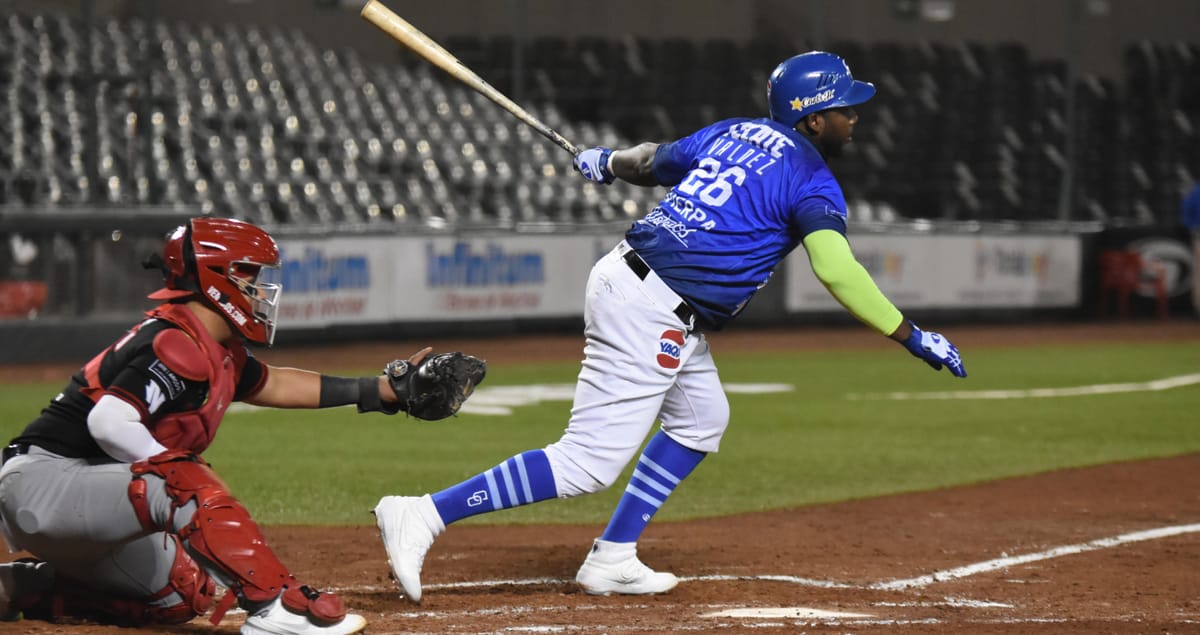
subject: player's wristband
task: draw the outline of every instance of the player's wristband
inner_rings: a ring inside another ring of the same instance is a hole
[[[321,375],[320,387],[319,408],[323,408],[357,404],[359,412],[374,412],[384,410],[378,386],[378,377],[347,378],[325,375]]]

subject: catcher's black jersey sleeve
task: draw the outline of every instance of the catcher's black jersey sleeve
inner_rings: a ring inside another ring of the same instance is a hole
[[[152,319],[144,322],[71,377],[65,388],[54,398],[14,441],[33,444],[60,455],[77,458],[102,458],[107,456],[95,442],[87,428],[87,417],[95,403],[83,391],[89,388],[99,388],[122,399],[137,409],[144,423],[150,424],[169,414],[194,410],[203,405],[208,396],[209,386],[208,381],[194,381],[181,377],[167,366],[154,352],[153,339],[164,329],[176,328],[167,321]],[[265,376],[265,367],[249,354],[239,373],[236,394],[238,399],[257,390]],[[89,386],[88,369],[93,364],[98,364],[93,386]]]

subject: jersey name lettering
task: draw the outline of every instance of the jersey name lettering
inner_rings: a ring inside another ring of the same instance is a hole
[[[795,143],[784,134],[764,124],[749,122],[742,122],[732,126],[727,133],[729,137],[758,147],[777,159],[782,157],[785,148],[795,148]]]
[[[153,319],[149,319],[144,321],[136,327],[132,329],[124,336],[113,345],[113,350],[119,350],[130,340],[137,334],[138,330],[153,321]]]
[[[706,156],[724,158],[729,163],[742,165],[752,170],[760,176],[764,175],[766,169],[777,163],[777,159],[769,158],[767,154],[754,148],[746,146],[740,143],[719,137],[708,149]]]

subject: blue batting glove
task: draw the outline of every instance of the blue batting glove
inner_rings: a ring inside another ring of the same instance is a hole
[[[582,151],[574,157],[573,164],[574,168],[581,173],[583,177],[591,181],[610,185],[615,179],[608,166],[612,150],[607,148],[599,147],[593,147]]]
[[[911,320],[912,333],[902,345],[915,356],[923,360],[936,370],[941,370],[943,365],[949,368],[955,377],[966,377],[966,372],[957,348],[942,335],[935,332],[920,330]]]

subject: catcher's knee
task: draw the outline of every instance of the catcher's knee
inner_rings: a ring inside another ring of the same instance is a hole
[[[147,623],[164,624],[178,624],[185,623],[207,612],[213,605],[216,586],[213,580],[196,561],[189,556],[182,546],[177,536],[169,535],[167,539],[175,541],[176,553],[169,575],[167,586],[160,590],[146,602],[146,613]]]
[[[130,499],[143,526],[149,530],[175,531],[168,519],[151,513],[144,476],[153,475],[162,479],[173,510],[194,503],[194,511],[185,523],[179,523],[178,533],[192,553],[200,557],[221,580],[241,597],[255,603],[274,599],[287,586],[295,586],[295,579],[267,545],[265,539],[245,508],[230,494],[227,486],[203,460],[190,452],[168,451],[130,466],[135,476],[129,487]]]
[[[127,494],[139,523],[146,531],[164,531],[175,533],[178,527],[172,526],[177,520],[183,523],[188,519],[176,517],[178,510],[190,505],[194,507],[215,494],[229,491],[227,487],[203,460],[193,453],[179,450],[170,450],[131,465],[132,478],[128,486]],[[154,476],[161,479],[162,487],[151,487],[145,476]]]
[[[167,534],[166,539],[172,541],[175,553],[165,586],[144,597],[117,596],[106,593],[104,589],[59,575],[54,582],[54,588],[34,598],[25,598],[23,603],[17,604],[28,617],[55,621],[64,616],[78,617],[126,626],[143,626],[185,623],[208,612],[213,605],[216,586],[211,577],[185,551],[176,536]]]

